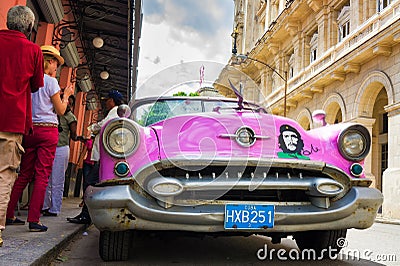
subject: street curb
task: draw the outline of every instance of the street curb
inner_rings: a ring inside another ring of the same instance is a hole
[[[83,232],[87,229],[88,225],[81,225],[72,233],[66,237],[59,243],[56,245],[51,249],[45,253],[39,258],[34,261],[29,265],[35,266],[50,265],[51,262],[56,259],[63,249],[65,249],[68,245],[78,234]]]
[[[392,219],[381,217],[377,217],[375,220],[375,222],[380,223],[389,224],[396,225],[400,225],[400,220]]]
[[[82,210],[77,206],[81,202],[81,198],[72,198],[68,199],[63,199],[63,211],[56,217],[51,217],[41,216],[39,220],[48,226],[47,232],[30,232],[27,226],[7,226],[3,233],[4,244],[0,251],[0,265],[8,266],[11,265],[50,265],[54,260],[67,245],[77,237],[79,233],[82,233],[86,226],[81,224],[75,224],[67,222],[67,217],[73,217]],[[27,221],[28,211],[23,210],[17,216],[22,220]]]

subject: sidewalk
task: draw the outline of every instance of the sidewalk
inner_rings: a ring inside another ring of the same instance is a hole
[[[388,224],[399,225],[400,225],[400,220],[396,219],[392,219],[388,218],[382,216],[382,214],[378,214],[375,220],[375,222]]]
[[[28,222],[24,225],[7,226],[3,233],[3,238],[4,242],[3,247],[0,247],[0,265],[48,265],[70,241],[76,234],[80,233],[85,229],[85,225],[72,224],[66,221],[66,217],[73,217],[80,213],[81,208],[77,205],[81,202],[81,198],[68,198],[63,200],[62,211],[58,217],[41,217],[41,222],[48,227],[48,232],[30,232],[28,228]],[[20,211],[21,216],[16,212],[19,218],[26,221],[28,211]]]

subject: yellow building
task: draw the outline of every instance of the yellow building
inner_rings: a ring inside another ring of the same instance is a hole
[[[372,185],[383,191],[385,199],[382,212],[385,218],[400,218],[400,134],[400,0],[245,0],[235,0],[234,29],[233,36],[236,42],[232,46],[237,49],[237,53],[248,57],[232,57],[230,64],[237,62],[235,68],[249,76],[256,86],[243,84],[244,98],[268,105],[274,114],[285,115],[296,120],[306,129],[312,127],[311,115],[314,110],[321,109],[325,110],[328,123],[349,122],[358,122],[364,124],[370,130],[372,137],[372,151],[366,161],[366,175],[374,181]],[[226,83],[223,73],[216,83]],[[229,94],[223,88],[215,85],[222,93]]]

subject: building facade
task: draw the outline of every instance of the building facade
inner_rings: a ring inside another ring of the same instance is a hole
[[[255,101],[269,107],[274,114],[285,115],[297,121],[306,129],[312,128],[311,113],[319,108],[325,110],[327,123],[350,122],[363,123],[369,130],[372,137],[371,151],[365,162],[365,175],[373,180],[373,186],[382,191],[385,198],[382,210],[383,217],[400,218],[400,148],[400,0],[235,0],[233,44],[239,54],[247,55],[239,63],[234,55],[230,63],[236,63],[236,68],[251,78],[256,86],[243,84],[243,91],[246,99]]]

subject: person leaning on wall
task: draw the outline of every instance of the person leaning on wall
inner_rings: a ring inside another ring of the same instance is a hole
[[[32,194],[30,199],[28,215],[29,230],[33,232],[40,232],[47,231],[47,227],[40,222],[40,216],[47,186],[53,163],[58,140],[58,124],[57,115],[63,115],[68,105],[68,97],[74,93],[74,86],[71,85],[64,89],[64,100],[60,99],[60,88],[55,77],[58,67],[64,63],[64,59],[60,56],[60,52],[54,46],[41,46],[44,58],[44,67],[45,71],[44,80],[44,86],[36,92],[32,94],[32,107],[33,135],[28,136],[24,136],[23,145],[26,153],[22,156],[20,173],[13,187],[7,211],[6,225],[22,225],[26,223],[14,216],[15,208],[19,199],[28,183],[34,182]]]
[[[43,57],[40,47],[28,40],[33,28],[35,19],[34,13],[27,6],[15,6],[10,8],[7,14],[7,26],[8,30],[0,30],[0,99],[2,104],[0,104],[0,246],[4,245],[1,232],[5,229],[6,219],[6,212],[12,188],[17,176],[17,169],[21,160],[21,155],[24,151],[22,144],[23,134],[27,135],[32,133],[32,121],[31,92],[34,92],[44,85],[43,76],[44,71],[43,66]]]

